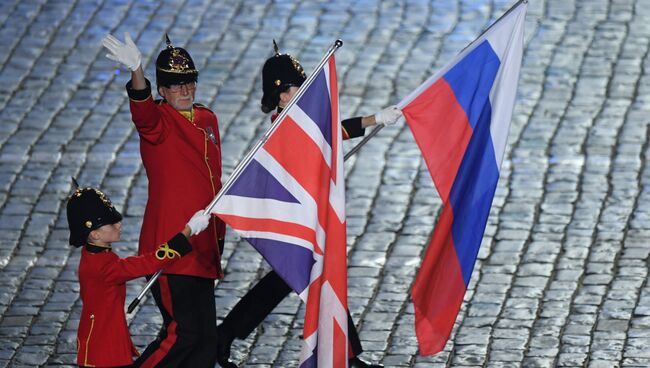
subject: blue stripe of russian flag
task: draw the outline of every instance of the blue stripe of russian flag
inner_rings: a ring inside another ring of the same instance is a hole
[[[489,96],[500,65],[499,59],[491,47],[488,41],[484,41],[445,74],[444,78],[452,89],[458,103],[466,113],[467,120],[452,122],[450,124],[470,125],[473,131],[450,192],[450,202],[453,208],[454,217],[452,231],[455,248],[462,271],[465,287],[469,284],[471,275],[484,232],[499,174],[490,132],[490,125],[492,112]]]
[[[451,332],[470,280],[489,214],[499,176],[499,166],[502,159],[516,93],[517,82],[523,53],[523,31],[527,2],[520,1],[478,39],[442,70],[443,75],[436,73],[399,104],[424,158],[444,205],[412,289],[416,331],[421,355],[430,355],[443,350]]]

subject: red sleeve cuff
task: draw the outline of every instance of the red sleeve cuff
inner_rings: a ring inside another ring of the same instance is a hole
[[[346,119],[342,121],[342,127],[344,131],[343,139],[360,137],[365,135],[365,128],[362,128],[362,117],[353,117],[355,118]]]

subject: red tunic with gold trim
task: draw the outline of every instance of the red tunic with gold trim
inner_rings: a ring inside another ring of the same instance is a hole
[[[206,207],[221,188],[221,151],[217,117],[214,113],[205,107],[194,104],[192,121],[188,120],[170,105],[163,101],[153,101],[151,94],[150,83],[147,79],[147,88],[143,90],[133,90],[130,81],[127,85],[132,119],[140,136],[140,151],[148,179],[148,198],[140,235],[139,250],[140,255],[152,251],[152,245],[161,243],[173,235],[172,229],[182,228],[190,217],[197,211]],[[207,230],[190,239],[194,252],[163,271],[167,274],[179,274],[213,279],[223,277],[217,240],[225,237],[225,224],[214,216]]]
[[[92,245],[88,245],[82,249],[78,272],[80,287],[80,296],[83,303],[77,334],[77,365],[90,367],[113,367],[133,364],[133,357],[139,355],[130,337],[124,310],[126,294],[126,281],[154,273],[164,267],[168,267],[193,249],[185,236],[179,233],[166,243],[161,245],[148,254],[121,259],[109,249],[102,249]]]

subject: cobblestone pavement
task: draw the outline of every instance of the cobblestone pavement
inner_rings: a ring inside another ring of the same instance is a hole
[[[359,327],[366,358],[394,367],[473,366],[529,366],[650,367],[650,287],[648,281],[650,168],[646,164],[650,110],[649,89],[650,3],[646,0],[530,0],[527,20],[525,57],[502,175],[473,277],[453,333],[444,351],[432,357],[418,357],[409,290],[441,204],[408,128],[402,123],[383,130],[347,164],[347,188],[350,310]],[[260,112],[262,62],[272,53],[271,39],[275,37],[283,51],[293,53],[310,71],[336,37],[345,41],[337,56],[343,117],[372,113],[399,100],[452,57],[512,4],[512,0],[309,1],[293,2],[181,0],[177,1],[31,0],[1,0],[0,5],[0,297],[0,366],[69,366],[75,363],[76,331],[81,306],[76,271],[80,251],[68,247],[64,205],[74,175],[82,184],[102,186],[125,215],[124,242],[118,245],[120,255],[134,255],[146,197],[147,180],[140,161],[137,135],[130,120],[124,85],[130,76],[105,57],[99,43],[104,34],[130,32],[142,51],[147,75],[153,77],[152,59],[163,46],[162,35],[168,31],[175,44],[189,49],[202,73],[197,100],[217,111],[223,140],[225,177],[268,125],[269,118]],[[292,367],[297,363],[303,314],[300,301],[294,295],[283,302],[252,336],[233,345],[233,359],[246,367]],[[214,289],[220,319],[269,267],[251,247],[229,232],[223,264],[227,276]],[[154,338],[161,322],[151,297],[128,320],[139,349]],[[144,286],[140,280],[128,284],[128,301]]]

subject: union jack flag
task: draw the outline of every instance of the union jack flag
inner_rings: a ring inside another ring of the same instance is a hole
[[[339,111],[335,60],[332,54],[322,68],[314,72],[315,77],[307,81],[298,93],[296,101],[288,107],[284,116],[277,120],[267,140],[254,154],[239,176],[215,204],[213,211],[259,251],[273,268],[307,304],[303,331],[304,343],[300,358],[300,367],[347,367],[347,287],[345,197],[342,146],[342,133]]]

